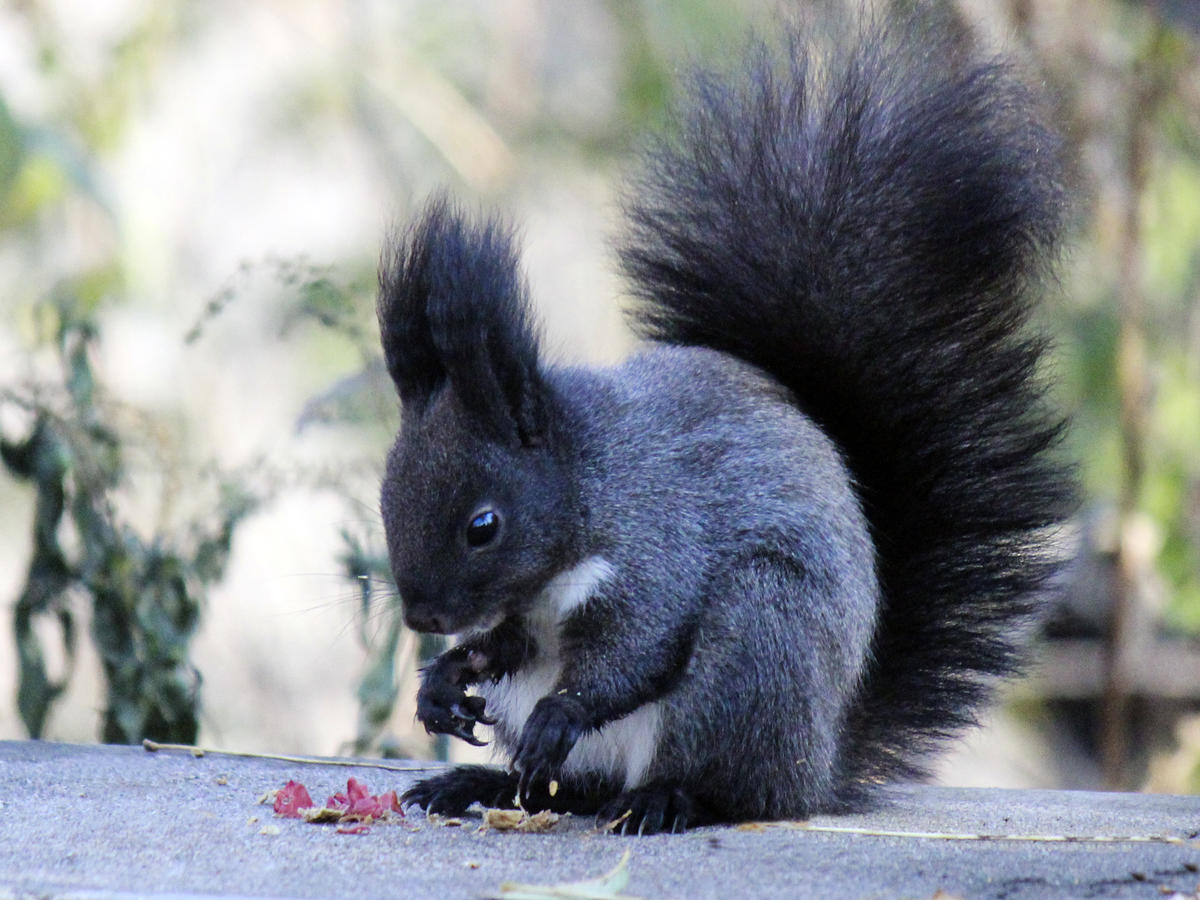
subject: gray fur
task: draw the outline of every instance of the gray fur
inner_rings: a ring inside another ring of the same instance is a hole
[[[629,646],[652,645],[678,621],[695,618],[695,641],[684,676],[662,699],[662,739],[646,779],[685,780],[709,803],[747,815],[782,816],[810,809],[829,788],[841,718],[857,687],[876,618],[878,599],[868,527],[836,449],[775,384],[750,367],[708,350],[655,347],[603,375],[568,373],[562,387],[572,409],[581,410],[578,453],[589,474],[580,495],[590,520],[585,551],[620,563],[616,576],[600,587],[607,625]]]

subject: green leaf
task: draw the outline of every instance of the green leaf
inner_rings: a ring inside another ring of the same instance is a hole
[[[5,101],[0,96],[0,198],[6,198],[21,169],[25,155],[24,139],[20,128],[13,118]]]
[[[0,226],[11,226],[26,223],[46,207],[62,198],[66,193],[67,181],[63,172],[52,160],[40,155],[27,155],[24,160],[11,185],[7,195],[6,203],[0,206]]]
[[[41,645],[32,627],[33,615],[31,610],[19,603],[14,618],[14,626],[18,655],[18,681],[17,702],[18,712],[31,738],[38,739],[42,736],[50,708],[65,687],[64,683],[51,681],[48,675]]]

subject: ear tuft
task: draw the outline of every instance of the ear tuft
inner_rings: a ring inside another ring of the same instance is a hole
[[[545,387],[539,370],[537,338],[512,230],[494,218],[473,224],[445,196],[436,196],[402,237],[393,240],[380,268],[378,312],[385,359],[404,406],[420,411],[447,381],[463,403],[497,439],[535,446],[545,437]]]
[[[427,217],[414,222],[405,232],[394,232],[388,236],[381,258],[378,277],[377,314],[386,366],[406,409],[423,407],[447,376],[432,342],[425,306],[429,290],[432,249],[428,236]]]

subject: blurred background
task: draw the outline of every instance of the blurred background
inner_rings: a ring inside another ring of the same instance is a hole
[[[257,752],[463,755],[413,728],[414,664],[438,648],[401,629],[387,584],[375,492],[398,409],[378,358],[373,302],[375,264],[386,233],[439,185],[521,224],[527,270],[554,357],[599,362],[618,358],[633,346],[619,315],[624,293],[609,250],[622,174],[642,136],[663,124],[680,76],[693,63],[729,66],[752,28],[769,35],[783,15],[832,16],[844,3],[753,0],[240,0],[11,0],[0,8],[0,738],[133,742],[145,737]],[[1200,791],[1200,7],[1192,0],[930,0],[964,34],[1013,54],[1045,91],[1070,146],[1076,210],[1072,248],[1047,304],[1059,401],[1075,420],[1066,452],[1081,460],[1086,502],[1065,538],[1072,560],[1030,676],[938,768],[944,783]]]

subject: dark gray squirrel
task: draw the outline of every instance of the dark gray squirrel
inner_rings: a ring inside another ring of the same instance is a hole
[[[423,669],[416,714],[427,730],[482,744],[474,726],[491,725],[508,767],[462,765],[417,783],[403,798],[432,812],[459,816],[473,804],[594,814],[632,833],[863,808],[885,783],[922,776],[931,751],[972,721],[999,677],[1012,673],[1056,562],[1055,530],[1071,512],[1072,476],[1056,448],[1064,425],[1048,401],[1043,369],[1046,341],[1031,321],[1066,219],[1060,143],[1008,62],[967,49],[936,26],[896,21],[864,25],[822,57],[796,32],[778,48],[756,45],[736,74],[695,76],[675,134],[650,147],[624,195],[625,230],[617,249],[636,300],[630,318],[648,344],[609,369],[551,365],[543,359],[512,230],[495,217],[472,217],[441,195],[384,251],[378,308],[385,358],[403,407],[400,433],[388,457],[380,500],[392,568],[408,626],[460,640]]]

